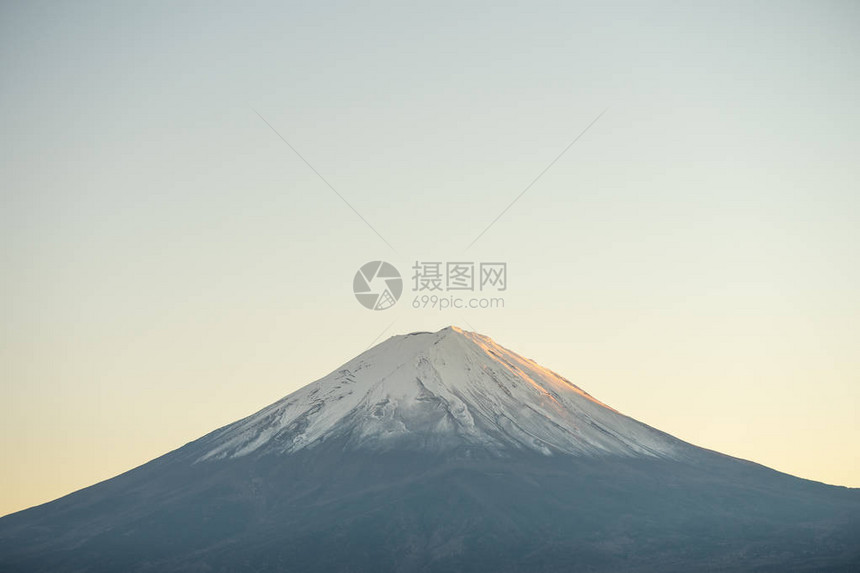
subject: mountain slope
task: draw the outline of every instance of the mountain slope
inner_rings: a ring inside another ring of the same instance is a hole
[[[477,334],[453,329],[393,337],[326,376],[254,414],[127,473],[55,501],[0,519],[0,571],[753,571],[856,571],[860,562],[860,491],[807,481],[687,444],[614,411],[561,377]]]
[[[282,453],[310,448],[327,439],[348,435],[351,447],[374,450],[404,447],[440,451],[471,447],[494,452],[528,449],[549,455],[554,453],[677,456],[684,450],[684,443],[623,415],[596,400],[564,378],[504,348],[487,337],[450,327],[435,333],[417,333],[394,337],[357,357],[329,375],[301,389],[252,416],[212,434],[204,460],[243,456],[260,450]]]

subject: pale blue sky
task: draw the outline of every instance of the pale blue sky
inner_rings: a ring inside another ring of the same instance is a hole
[[[394,321],[386,335],[455,324],[475,329],[567,376],[607,404],[689,441],[814,479],[860,487],[860,325],[860,111],[860,6],[852,2],[584,3],[357,4],[335,3],[28,3],[0,7],[0,270],[0,444],[5,462],[0,473],[0,514],[43,501],[123,471],[255,410],[324,374],[359,352]],[[405,299],[388,312],[368,312],[351,297],[352,273],[366,261],[386,258],[406,273],[415,260],[463,260],[508,261],[510,282],[504,311],[414,312]],[[467,252],[463,248],[604,108],[602,118]],[[253,112],[261,113],[398,251],[392,253]]]

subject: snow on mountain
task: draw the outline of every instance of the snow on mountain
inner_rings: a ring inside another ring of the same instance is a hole
[[[637,456],[676,458],[692,446],[626,416],[600,402],[563,377],[503,347],[484,335],[449,327],[435,333],[419,332],[393,337],[368,350],[325,377],[302,388],[258,412],[204,437],[199,444],[205,453],[197,461],[242,457],[254,453],[286,453],[314,447],[332,438],[345,440],[346,448],[382,451],[397,448],[422,449],[432,451],[479,449],[500,455],[512,450],[533,450],[548,456],[553,454]]]

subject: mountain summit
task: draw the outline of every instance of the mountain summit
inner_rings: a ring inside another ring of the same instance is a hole
[[[615,411],[563,377],[477,333],[450,327],[434,333],[419,332],[391,337],[322,378],[259,411],[126,473],[41,506],[0,518],[0,571],[90,572],[477,571],[860,571],[860,491],[807,481],[684,442]]]
[[[246,456],[255,452],[286,453],[313,447],[330,439],[344,439],[349,448],[373,450],[406,449],[430,451],[471,450],[503,454],[507,451],[532,450],[546,455],[571,454],[676,457],[684,451],[686,445],[674,438],[638,422],[601,403],[563,377],[495,343],[491,338],[451,326],[435,333],[419,332],[393,337],[353,359],[329,375],[301,389],[253,415],[212,434],[205,442],[207,450],[200,461]]]

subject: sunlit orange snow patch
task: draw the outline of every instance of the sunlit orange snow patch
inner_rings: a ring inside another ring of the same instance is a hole
[[[538,373],[541,379],[572,390],[593,403],[617,413],[621,413],[596,399],[566,379],[551,370],[541,366],[532,360],[520,357],[501,346],[491,339],[475,333],[465,332],[456,327],[452,327],[453,330],[462,334],[468,338],[494,360],[505,367],[518,377],[527,381],[546,397],[553,401],[557,405],[561,406],[553,395],[529,374],[529,371]]]

